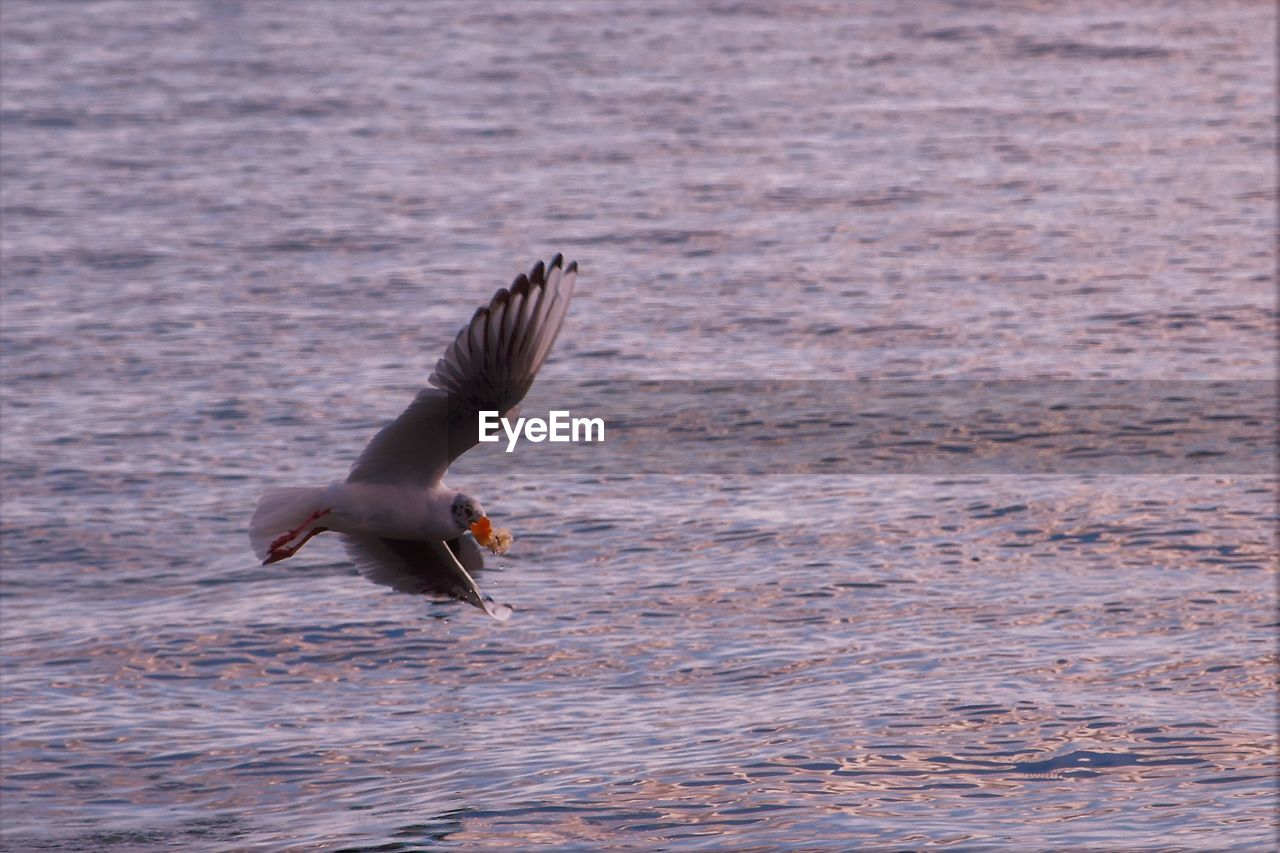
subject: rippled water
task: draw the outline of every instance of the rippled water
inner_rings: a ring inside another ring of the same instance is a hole
[[[3,434],[1,831],[6,848],[260,848],[929,846],[1261,847],[1277,837],[1274,389],[1275,11],[1271,3],[873,4],[588,4],[117,2],[54,4],[5,0],[0,21]],[[835,380],[844,397],[816,416],[757,394],[736,454],[673,431],[613,457],[585,448],[481,448],[452,477],[517,534],[516,547],[480,583],[517,612],[502,626],[463,604],[399,595],[364,582],[324,536],[280,565],[255,566],[244,529],[263,487],[338,478],[376,427],[402,408],[472,307],[530,261],[559,249],[582,264],[579,293],[539,394],[660,425],[641,379],[681,380],[715,412],[732,408],[694,380],[747,381]],[[944,396],[905,408],[860,406],[851,388],[929,387],[925,380],[1010,381],[1068,405],[966,432]],[[858,430],[838,464],[796,450],[816,428]],[[1122,407],[1089,405],[1101,380],[1141,380]],[[1222,379],[1227,402],[1166,386]]]

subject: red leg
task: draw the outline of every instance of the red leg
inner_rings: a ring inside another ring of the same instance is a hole
[[[316,521],[329,513],[331,509],[323,509],[315,512],[301,525],[273,541],[269,547],[269,555],[262,565],[274,563],[293,555],[315,535],[328,530],[327,528],[317,527],[307,531],[305,537],[293,547],[285,547],[288,542],[300,534]]]

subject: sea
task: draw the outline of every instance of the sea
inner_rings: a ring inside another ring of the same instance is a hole
[[[700,0],[696,2],[316,0],[2,0],[0,35],[0,844],[6,850],[910,850],[1263,850],[1277,843],[1276,6],[1270,2]],[[559,251],[581,268],[563,331],[522,411],[602,418],[603,442],[483,444],[459,459],[447,482],[478,498],[515,544],[476,576],[482,590],[514,611],[504,623],[461,601],[403,594],[363,579],[331,533],[273,566],[255,560],[246,533],[258,496],[268,488],[339,481],[373,434],[406,406],[470,315],[514,276]]]

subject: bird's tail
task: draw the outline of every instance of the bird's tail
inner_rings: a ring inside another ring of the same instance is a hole
[[[301,542],[291,549],[285,547],[302,534],[310,532],[306,529],[324,513],[322,502],[325,491],[324,487],[286,487],[269,490],[260,499],[250,525],[249,536],[254,553],[264,561],[275,561],[291,554],[301,546]]]

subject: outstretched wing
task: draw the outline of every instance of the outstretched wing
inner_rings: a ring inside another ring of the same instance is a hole
[[[478,442],[478,411],[496,411],[505,415],[523,399],[558,336],[575,285],[577,270],[576,261],[566,266],[558,253],[546,267],[539,261],[527,275],[519,275],[510,287],[500,289],[487,306],[480,307],[437,363],[426,387],[397,419],[380,431],[360,456],[349,474],[348,481],[432,484],[440,480],[451,463]]]
[[[511,608],[494,602],[481,593],[471,573],[483,568],[483,557],[479,546],[469,534],[444,542],[389,539],[370,536],[343,535],[344,544],[350,558],[369,580],[410,594],[435,594],[448,595],[481,608],[500,621],[504,621],[511,615]]]

